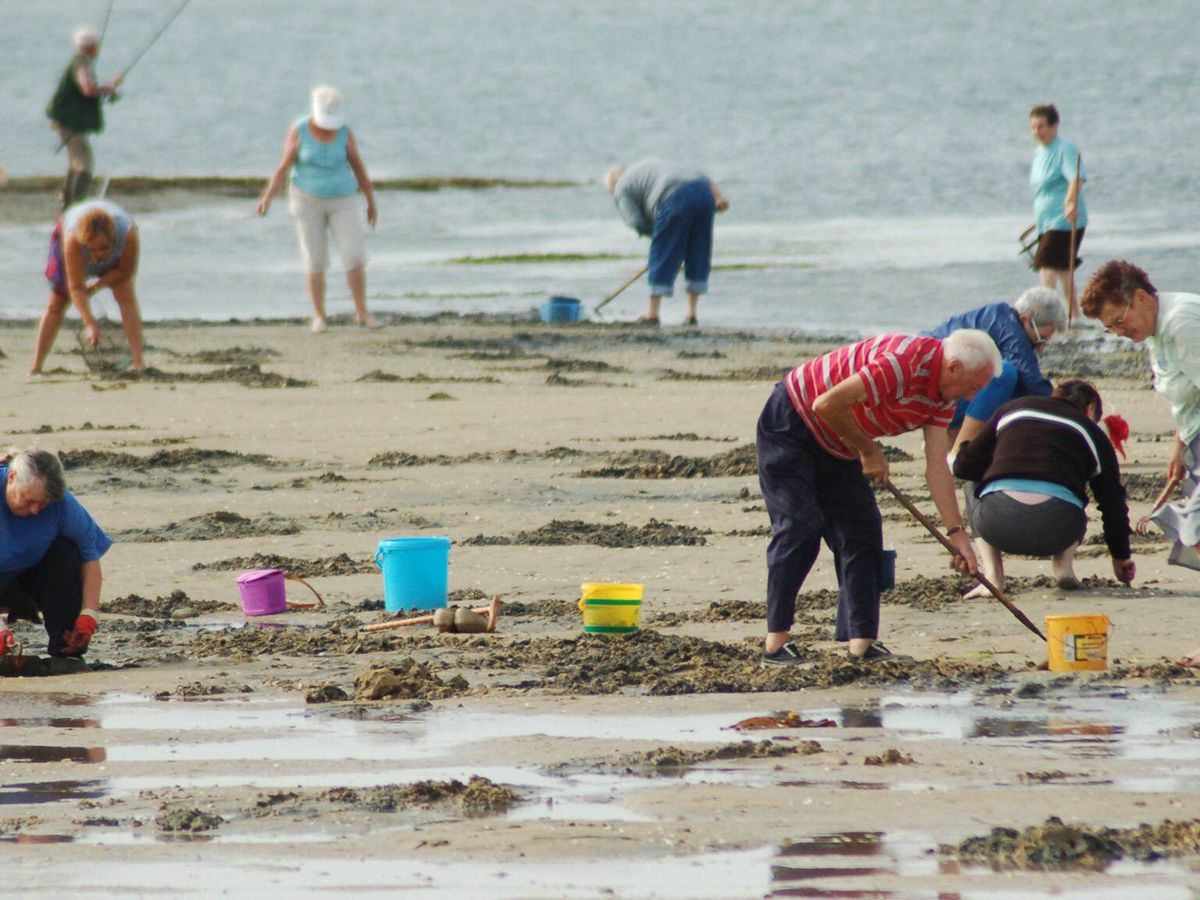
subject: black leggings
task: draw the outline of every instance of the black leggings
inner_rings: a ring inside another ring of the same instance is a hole
[[[1057,555],[1082,539],[1086,530],[1087,516],[1082,509],[1066,501],[1053,497],[1033,505],[1020,502],[998,491],[976,499],[971,489],[967,491],[967,512],[970,523],[975,534],[1003,553],[1040,557]]]
[[[0,590],[0,609],[7,609],[12,617],[38,621],[39,613],[48,634],[48,653],[52,656],[62,656],[65,644],[63,634],[73,628],[82,606],[82,555],[77,545],[67,537],[57,537],[37,564],[21,573],[15,581]]]

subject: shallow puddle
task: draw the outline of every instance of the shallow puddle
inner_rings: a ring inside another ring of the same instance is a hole
[[[86,781],[50,781],[8,784],[0,785],[0,805],[23,805],[94,799],[104,796],[110,790],[104,780],[90,780]]]
[[[1200,783],[1200,747],[1195,736],[1200,707],[1147,691],[1138,695],[1040,696],[1026,699],[992,694],[888,694],[872,705],[794,709],[805,720],[833,719],[837,728],[772,729],[747,735],[729,727],[761,707],[697,715],[680,702],[664,702],[652,713],[594,715],[564,711],[498,712],[481,707],[440,707],[413,714],[398,705],[390,718],[355,718],[300,704],[297,698],[230,696],[200,701],[158,701],[130,694],[104,696],[66,717],[56,713],[54,699],[16,698],[9,733],[31,742],[0,744],[0,759],[13,783],[0,785],[0,807],[100,799],[129,799],[142,790],[351,788],[481,776],[518,790],[527,800],[496,819],[508,825],[534,821],[648,823],[656,819],[626,805],[639,791],[697,785],[891,792],[951,790],[967,785],[962,779],[933,782],[920,770],[865,771],[871,781],[831,768],[829,759],[846,757],[859,742],[897,740],[919,758],[924,744],[934,753],[941,740],[1028,748],[1043,778],[1004,785],[1023,789],[1086,784],[1116,791],[1195,794]],[[557,863],[505,863],[393,861],[256,857],[251,848],[244,862],[207,865],[197,896],[255,886],[286,890],[418,890],[429,896],[454,896],[479,885],[493,885],[507,895],[595,896],[600,893],[675,896],[994,896],[995,876],[962,868],[936,854],[932,839],[920,834],[856,832],[811,836],[778,848],[698,856]],[[479,746],[530,738],[609,741],[615,746],[726,744],[744,740],[815,739],[837,756],[815,757],[812,769],[720,761],[665,774],[576,771],[554,775],[533,763],[474,765]],[[163,834],[152,828],[91,825],[74,834],[5,834],[2,842],[114,845],[185,843],[246,846],[290,843],[334,847],[346,837],[336,829],[289,832],[297,822],[240,830],[236,813],[223,828],[205,834]],[[1055,885],[1057,897],[1171,897],[1188,879],[1176,865],[1110,867],[1103,884],[1077,875]],[[104,761],[104,778],[51,781],[11,778],[25,766],[87,764]],[[170,865],[121,864],[119,883],[134,892],[174,886]],[[1087,764],[1052,767],[1045,761],[1101,754],[1140,763],[1108,781],[1087,775]],[[35,873],[19,865],[7,887],[35,884]],[[90,745],[48,740],[58,728]],[[413,823],[399,817],[382,828],[410,831]],[[969,786],[997,787],[983,772]]]
[[[64,895],[82,891],[91,896],[125,896],[160,892],[170,896],[244,895],[255,887],[290,896],[330,896],[353,892],[369,892],[383,896],[416,896],[436,898],[487,897],[538,897],[593,898],[598,896],[696,898],[762,897],[769,888],[768,865],[773,848],[760,848],[749,851],[705,854],[695,856],[588,860],[479,862],[468,860],[446,861],[312,857],[310,853],[189,866],[188,884],[180,884],[178,862],[90,861],[86,867],[63,866],[54,883]],[[14,892],[36,890],[45,885],[44,863],[19,861],[5,869],[5,887]],[[107,892],[101,885],[121,885]]]
[[[1061,873],[1005,872],[1003,890],[997,890],[994,873],[985,867],[961,866],[955,859],[940,855],[935,841],[920,832],[845,832],[813,835],[781,846],[770,864],[770,887],[767,897],[851,898],[902,897],[954,898],[958,900],[977,898],[1051,896],[1076,900],[1162,900],[1189,897],[1187,866],[1176,863],[1116,862],[1102,873],[1075,872]]]
[[[100,747],[45,746],[35,745],[0,745],[0,762],[51,763],[73,762],[78,763],[97,763],[106,761],[106,751]]]

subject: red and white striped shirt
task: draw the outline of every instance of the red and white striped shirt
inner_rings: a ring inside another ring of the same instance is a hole
[[[813,401],[853,374],[862,379],[867,391],[867,400],[853,407],[852,413],[858,425],[872,438],[902,434],[929,424],[946,428],[954,417],[955,401],[942,399],[938,390],[943,354],[942,342],[938,338],[897,334],[885,334],[844,347],[811,360],[788,373],[785,380],[791,400],[810,431],[826,451],[840,459],[856,459],[858,454],[848,448],[837,433],[813,411]]]

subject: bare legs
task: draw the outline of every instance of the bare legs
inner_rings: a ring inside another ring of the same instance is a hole
[[[46,308],[38,327],[35,346],[35,353],[29,374],[36,375],[41,373],[42,366],[60,330],[69,300],[51,292]]]
[[[355,319],[357,324],[369,328],[379,328],[383,325],[371,315],[367,309],[365,296],[366,292],[365,266],[361,265],[347,271],[347,279],[355,307]]]
[[[365,266],[361,265],[347,271],[346,275],[355,308],[355,319],[358,325],[370,328],[378,328],[383,326],[369,312],[366,305],[366,289]],[[318,333],[325,331],[327,326],[326,299],[326,281],[324,272],[308,272],[305,277],[314,311],[312,331]]]
[[[1076,576],[1073,570],[1074,557],[1079,544],[1075,543],[1062,552],[1052,558],[1052,571],[1057,583],[1058,587],[1064,590],[1079,590],[1083,585]]]
[[[326,280],[324,271],[306,273],[306,283],[314,310],[314,316],[311,328],[314,333],[321,333],[327,328],[325,303],[326,287]]]
[[[142,371],[146,368],[143,353],[143,338],[142,321],[133,281],[129,280],[112,288],[112,292],[121,314],[123,329],[130,349],[132,369]]]
[[[1000,591],[1004,591],[1005,577],[1001,552],[980,538],[975,538],[974,546],[982,574]],[[1063,590],[1078,590],[1083,586],[1073,571],[1075,553],[1080,544],[1076,543],[1051,558],[1052,572],[1058,587]],[[965,599],[971,599],[991,596],[990,591],[980,584],[965,595]]]
[[[1002,554],[995,548],[980,538],[976,538],[973,543],[982,574],[999,590],[1003,591],[1005,579]],[[991,596],[990,592],[981,583],[964,596],[968,599]]]
[[[644,319],[650,322],[656,322],[660,320],[661,295],[651,295]],[[687,309],[685,323],[690,324],[696,324],[699,295],[688,291],[687,298]]]
[[[127,281],[111,289],[120,310],[123,328],[130,350],[132,368],[141,371],[145,369],[142,322],[133,281]],[[69,302],[67,298],[52,293],[47,302],[47,306],[39,323],[36,337],[35,352],[29,375],[41,374],[43,364],[51,349],[61,328]]]

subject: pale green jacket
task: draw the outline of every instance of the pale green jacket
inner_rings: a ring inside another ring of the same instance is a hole
[[[1156,332],[1147,341],[1156,390],[1169,401],[1182,442],[1189,443],[1200,434],[1200,295],[1188,293],[1162,293],[1158,295],[1159,305]]]

